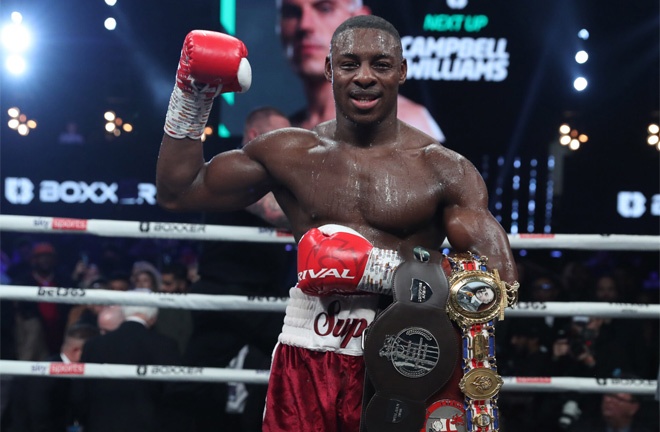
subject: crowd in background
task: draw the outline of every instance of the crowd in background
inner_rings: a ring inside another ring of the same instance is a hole
[[[127,291],[134,290],[186,293],[199,278],[197,268],[200,252],[196,243],[187,241],[78,238],[74,240],[66,236],[5,235],[2,242],[1,278],[4,285],[48,286]],[[101,338],[110,344],[109,335],[147,330],[148,335],[156,333],[164,339],[153,342],[156,358],[145,352],[130,364],[187,364],[188,342],[195,332],[195,312],[182,309],[130,309],[126,307],[2,300],[1,355],[4,360],[51,361],[88,361],[106,363],[122,363],[131,358],[115,354],[120,348],[84,347],[87,341]],[[502,376],[556,376],[637,379],[656,379],[659,372],[659,320],[577,317],[508,318],[497,324],[497,364]],[[611,302],[659,304],[658,252],[597,252],[565,251],[561,253],[538,250],[522,252],[517,258],[521,285],[520,302]],[[501,422],[507,431],[585,430],[596,422],[619,416],[635,425],[630,431],[658,430],[658,403],[650,397],[640,397],[632,394],[538,393],[503,392],[500,396]],[[191,393],[203,393],[209,389],[182,384],[173,386],[148,383],[138,399],[113,401],[111,409],[121,413],[121,403],[144,415],[148,410],[167,424],[155,430],[212,430],[195,425],[189,414],[204,404],[194,407],[185,403]],[[39,386],[15,385],[23,381],[2,374],[2,430],[42,430],[20,427],[22,409],[15,409],[28,390]],[[229,430],[259,430],[258,410],[249,411],[253,423],[237,420],[245,407],[246,388],[229,387],[222,415],[212,412],[213,417],[233,426]],[[104,388],[100,382],[121,380],[78,380],[92,383],[84,390],[122,395],[120,388]],[[69,417],[61,420],[69,426],[77,421],[75,407],[68,406]],[[243,355],[233,359],[231,366],[250,365],[244,349]],[[262,353],[256,368],[268,368],[263,358],[271,353]],[[285,297],[288,286],[281,286],[273,295]],[[51,392],[74,392],[68,387],[47,390]],[[197,362],[196,366],[219,367],[210,359],[206,365]],[[86,406],[86,414],[101,412]],[[133,380],[131,391],[143,384]],[[67,395],[60,394],[58,401],[69,400]],[[142,421],[130,417],[136,426]],[[103,430],[89,426],[86,431]],[[218,406],[203,408],[218,411]]]

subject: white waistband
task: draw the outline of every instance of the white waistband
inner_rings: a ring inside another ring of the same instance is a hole
[[[286,310],[282,332],[279,337],[280,342],[289,345],[301,347],[317,351],[331,351],[343,354],[358,356],[362,355],[362,334],[367,327],[374,319],[378,301],[378,295],[334,295],[319,297],[306,295],[299,289],[293,286],[290,290],[290,300]]]

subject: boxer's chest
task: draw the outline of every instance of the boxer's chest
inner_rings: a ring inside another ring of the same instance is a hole
[[[302,177],[306,180],[297,183],[297,195],[302,208],[312,219],[354,222],[359,220],[373,226],[400,228],[403,225],[418,225],[427,223],[434,218],[440,199],[442,187],[433,174],[433,167],[427,165],[423,158],[393,153],[366,157],[362,155],[343,155],[327,157],[323,160],[314,161],[311,170]]]

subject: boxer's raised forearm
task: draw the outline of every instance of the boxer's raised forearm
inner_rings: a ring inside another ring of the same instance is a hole
[[[205,168],[202,146],[199,141],[188,138],[176,139],[164,134],[157,163],[156,174],[157,198],[159,205],[170,210],[183,210],[187,209],[186,199],[189,195],[187,193],[195,183],[199,183],[198,177],[202,176]]]
[[[186,36],[180,56],[175,85],[170,98],[164,128],[164,133],[157,166],[157,196],[160,205],[171,210],[200,210],[210,206],[211,198],[215,192],[211,182],[205,181],[207,166],[204,159],[201,138],[216,96],[223,92],[246,92],[251,83],[251,69],[246,57],[247,49],[241,41],[233,37],[222,33],[199,30],[194,30]]]

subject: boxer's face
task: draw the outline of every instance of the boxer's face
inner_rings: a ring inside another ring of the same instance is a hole
[[[346,30],[337,37],[330,56],[326,61],[326,78],[332,81],[335,100],[338,109],[344,116],[357,123],[376,123],[382,121],[389,115],[396,114],[397,97],[399,86],[405,81],[407,69],[405,61],[402,57],[399,41],[392,35],[382,30],[357,28]]]
[[[367,13],[368,9],[361,7],[357,7],[355,0],[278,0],[280,38],[287,57],[295,72],[302,77],[313,77],[323,79],[325,58],[328,54],[331,37],[335,30],[343,21],[352,16]]]

